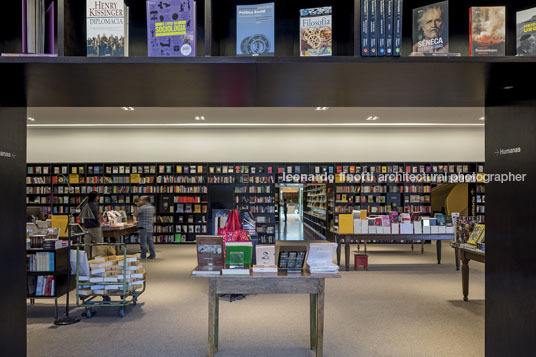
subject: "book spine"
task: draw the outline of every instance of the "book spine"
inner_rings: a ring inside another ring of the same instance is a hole
[[[370,45],[369,40],[369,0],[361,0],[361,56],[369,56]]]
[[[385,56],[385,32],[386,28],[385,23],[385,0],[378,0],[376,5],[377,9],[377,22],[378,52],[378,56]]]
[[[403,4],[403,0],[394,0],[394,26],[393,30],[394,30],[393,56],[401,56],[402,44],[402,20]]]
[[[377,0],[369,0],[369,15],[370,13],[369,22],[369,29],[370,47],[369,56],[377,56],[377,4]]]
[[[473,10],[472,6],[469,10],[469,56],[473,56],[473,40],[472,23],[472,16]]]
[[[385,0],[385,24],[386,28],[385,35],[386,40],[385,47],[385,56],[393,56],[393,0]]]

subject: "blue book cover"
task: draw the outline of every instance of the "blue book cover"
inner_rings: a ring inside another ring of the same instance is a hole
[[[377,0],[377,33],[378,41],[377,39],[378,49],[378,56],[385,56],[385,0]]]
[[[264,3],[266,4],[248,5],[237,5],[237,21],[236,52],[237,56],[274,56],[274,3]]]
[[[370,47],[369,40],[369,0],[361,0],[361,56],[369,56],[369,45]]]
[[[54,253],[49,252],[49,269],[47,270],[52,271],[56,270],[54,268]]]
[[[394,0],[394,8],[393,17],[394,15],[393,22],[394,24],[393,29],[393,56],[401,56],[402,42],[402,20],[403,4],[403,0]]]
[[[385,42],[385,56],[393,56],[393,0],[385,0]]]
[[[369,0],[369,29],[370,47],[369,56],[377,56],[378,45],[377,42],[377,0]]]
[[[147,8],[147,44],[149,57],[178,57],[195,56],[196,52],[195,5],[195,1],[191,0],[169,0],[164,2],[159,0],[150,0],[146,2]]]

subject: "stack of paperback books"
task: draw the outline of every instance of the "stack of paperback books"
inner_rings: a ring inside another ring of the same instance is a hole
[[[401,56],[402,34],[402,10],[403,0],[361,0],[361,52],[362,56]]]

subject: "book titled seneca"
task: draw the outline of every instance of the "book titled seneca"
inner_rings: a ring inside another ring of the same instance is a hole
[[[470,30],[471,34],[470,38],[469,51],[470,56],[505,56],[505,6],[498,6],[496,7],[470,7]]]
[[[332,6],[327,7],[313,8],[300,10],[300,56],[332,56]]]
[[[87,56],[95,57],[114,56],[120,57],[123,56],[128,56],[128,7],[124,5],[124,0],[87,0]]]
[[[413,9],[413,53],[448,53],[449,49],[448,36],[448,1],[441,2]]]

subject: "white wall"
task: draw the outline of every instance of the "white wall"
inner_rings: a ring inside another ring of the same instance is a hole
[[[337,162],[468,161],[485,161],[484,128],[433,128],[339,128],[317,129],[313,128],[255,129],[50,129],[28,128],[28,162],[215,162]]]

